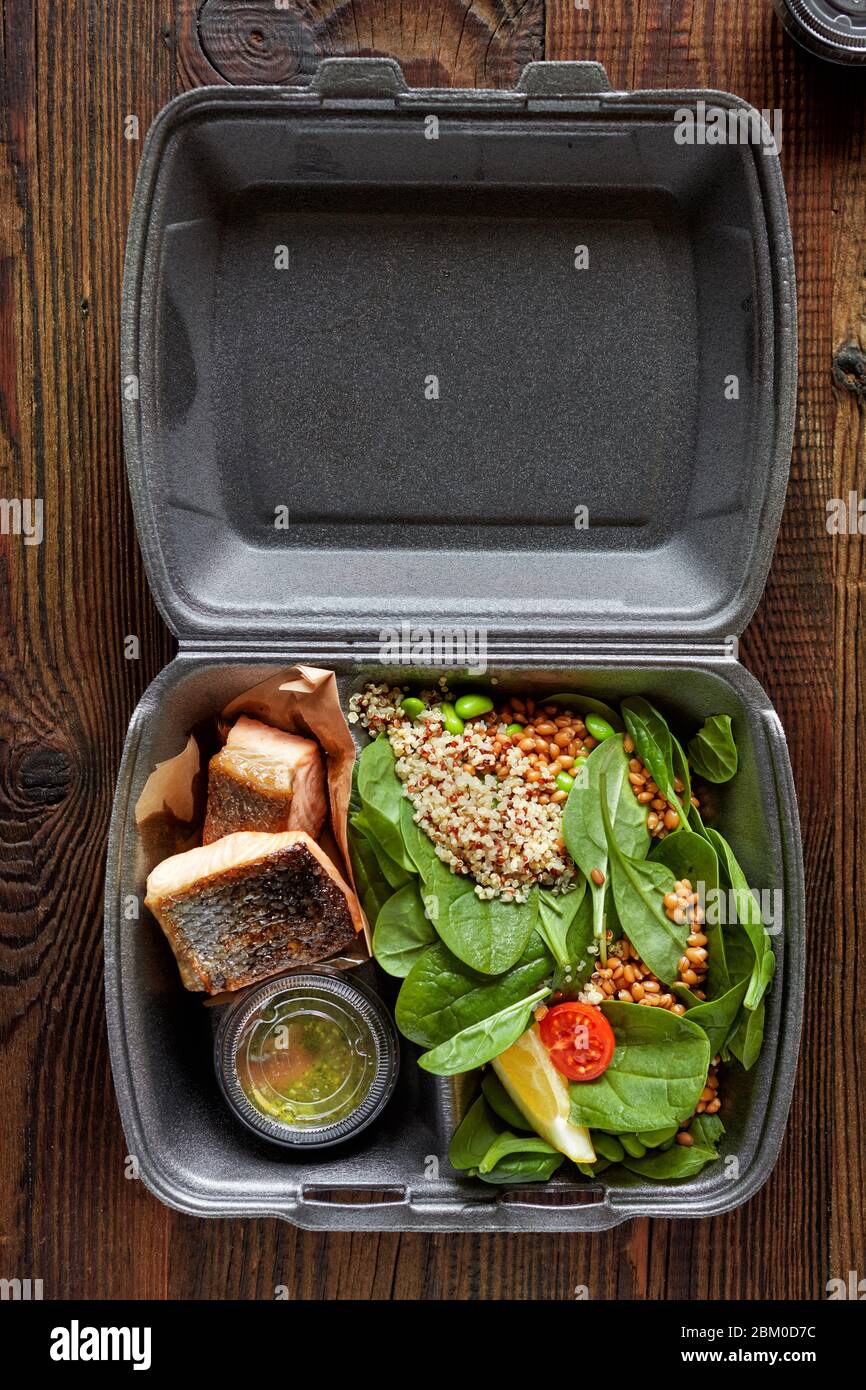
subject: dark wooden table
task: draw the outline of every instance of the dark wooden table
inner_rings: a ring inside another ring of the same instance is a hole
[[[365,0],[276,4],[269,0],[30,0],[0,0],[2,151],[0,158],[0,496],[44,498],[45,536],[41,547],[0,535],[0,775],[2,1063],[0,1067],[0,1276],[42,1278],[45,1297],[271,1297],[278,1282],[302,1298],[570,1298],[584,1284],[593,1298],[823,1298],[828,1278],[866,1269],[863,1239],[866,1141],[862,1101],[866,1039],[858,968],[866,927],[855,906],[866,888],[864,784],[863,538],[827,533],[827,500],[863,491],[866,376],[866,79],[810,60],[784,38],[768,0],[589,0],[588,11],[567,0]],[[509,86],[530,58],[594,58],[605,63],[615,87],[724,87],[783,114],[783,149],[799,281],[801,390],[788,502],[765,598],[743,641],[743,659],[766,687],[787,728],[801,802],[808,881],[810,983],[801,1066],[782,1157],[767,1187],[744,1209],[714,1222],[642,1222],[590,1238],[314,1235],[274,1222],[204,1222],[172,1214],[125,1174],[125,1148],[110,1077],[103,1013],[101,923],[103,862],[111,799],[128,718],[143,689],[172,655],[172,644],[151,601],[137,549],[121,456],[118,318],[125,228],[141,141],[125,138],[136,115],[142,135],[158,109],[179,90],[200,83],[291,81],[309,74],[321,54],[395,55],[413,84]],[[124,659],[124,637],[140,638],[140,660]]]

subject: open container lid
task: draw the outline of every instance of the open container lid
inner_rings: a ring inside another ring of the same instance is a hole
[[[503,637],[547,634],[718,640],[743,629],[761,594],[777,532],[788,474],[795,398],[795,295],[790,237],[778,156],[756,114],[737,98],[712,92],[613,92],[596,63],[531,63],[515,91],[410,90],[391,60],[325,60],[308,88],[201,88],[170,103],[151,128],[138,177],[129,232],[123,302],[124,436],[136,521],[151,586],[169,627],[185,642],[235,642],[315,636],[361,641],[401,622],[480,625]]]

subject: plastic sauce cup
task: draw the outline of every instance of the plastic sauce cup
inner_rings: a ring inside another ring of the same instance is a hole
[[[852,65],[866,65],[866,0],[774,0],[774,5],[784,27],[802,46],[815,55],[833,62]]]
[[[313,972],[275,977],[226,1008],[215,1039],[215,1068],[223,1096],[235,1116],[256,1135],[286,1147],[309,1149],[324,1148],[352,1138],[376,1118],[393,1092],[399,1068],[399,1046],[394,1024],[375,993],[346,972]]]

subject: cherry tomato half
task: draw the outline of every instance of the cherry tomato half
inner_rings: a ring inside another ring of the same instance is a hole
[[[615,1048],[615,1037],[609,1021],[596,1006],[574,1001],[554,1005],[549,1009],[540,1024],[541,1039],[548,1051],[552,1062],[558,1071],[572,1081],[589,1081],[597,1078],[609,1067]]]

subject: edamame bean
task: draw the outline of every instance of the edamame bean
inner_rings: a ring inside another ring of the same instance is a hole
[[[425,707],[424,702],[415,697],[408,697],[401,701],[400,708],[408,718],[414,720],[424,711]]]
[[[639,1140],[636,1135],[620,1135],[620,1141],[626,1153],[635,1158],[643,1157],[647,1151],[646,1147]]]
[[[523,735],[524,730],[524,726],[516,723],[507,725],[506,732],[509,736],[513,737],[517,735]]]
[[[640,1132],[637,1136],[640,1142],[650,1149],[659,1147],[664,1144],[669,1140],[673,1140],[677,1132],[677,1126],[669,1127],[652,1131]]]
[[[494,708],[492,698],[479,693],[469,693],[459,697],[455,703],[454,708],[458,716],[464,720],[478,717],[485,714]]]
[[[454,705],[444,701],[441,707],[442,711],[443,723],[446,731],[454,735],[461,735],[464,731],[464,722],[456,713]]]
[[[581,767],[587,764],[588,759],[586,755],[578,755],[574,761],[574,766]]]
[[[596,714],[587,714],[584,720],[587,731],[595,739],[600,742],[614,736],[615,731],[611,724],[604,718]]]
[[[555,778],[555,784],[559,790],[568,793],[574,784],[574,778],[562,770]]]
[[[611,1162],[619,1162],[625,1157],[625,1150],[621,1142],[616,1136],[594,1131],[591,1137],[593,1146],[598,1154]]]
[[[666,1152],[673,1147],[676,1141],[674,1137],[664,1142],[664,1143],[659,1146],[660,1152]]]

